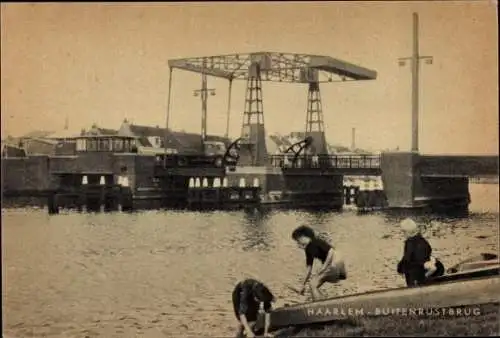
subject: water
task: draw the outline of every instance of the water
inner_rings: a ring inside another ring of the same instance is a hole
[[[395,266],[402,252],[402,237],[397,228],[398,218],[377,214],[359,216],[352,212],[324,214],[312,214],[297,212],[278,212],[263,217],[241,213],[216,213],[146,212],[135,214],[64,214],[49,217],[44,210],[4,210],[2,226],[3,270],[3,324],[5,333],[14,337],[119,337],[234,336],[235,320],[231,303],[231,292],[236,282],[246,277],[255,277],[265,282],[280,299],[278,305],[297,298],[282,285],[288,283],[298,285],[304,274],[305,256],[290,239],[290,233],[297,225],[308,223],[333,241],[346,257],[349,279],[336,286],[326,286],[325,291],[330,295],[358,292],[404,285],[402,278],[395,273]],[[438,257],[448,266],[477,253],[498,251],[498,185],[471,187],[473,214],[467,219],[419,218],[429,226],[427,235]]]

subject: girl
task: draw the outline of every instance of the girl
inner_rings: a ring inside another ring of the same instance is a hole
[[[307,285],[310,285],[313,300],[318,300],[321,296],[319,289],[325,282],[331,283],[335,283],[341,280],[345,280],[347,276],[344,262],[337,251],[327,242],[319,238],[317,238],[312,228],[305,226],[301,226],[293,230],[292,237],[297,243],[299,247],[305,251],[307,268],[306,275],[300,294],[303,294]],[[311,278],[313,263],[316,258],[322,262],[322,266],[316,276]]]

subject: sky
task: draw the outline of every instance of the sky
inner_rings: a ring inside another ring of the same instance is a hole
[[[178,58],[267,51],[327,55],[378,71],[377,80],[322,84],[321,89],[326,136],[329,143],[351,145],[351,128],[356,128],[356,145],[362,148],[411,150],[411,75],[409,65],[400,68],[397,59],[412,54],[412,12],[418,12],[420,24],[420,54],[434,57],[433,65],[422,64],[420,76],[420,152],[428,154],[498,154],[498,58],[496,1],[409,2],[330,2],[174,3],[122,3],[1,4],[1,101],[2,135],[18,136],[35,129],[61,131],[68,117],[70,130],[78,131],[95,123],[103,127],[118,129],[125,117],[136,124],[165,126],[168,86],[168,59]],[[284,134],[294,131],[304,131],[307,105],[307,86],[303,84],[266,83],[262,84],[266,132]],[[201,85],[201,75],[175,70],[173,74],[170,128],[198,133],[201,128],[201,99],[192,95]],[[208,87],[216,89],[216,95],[208,97],[208,133],[221,135],[225,132],[228,89],[227,80],[208,78]],[[241,130],[246,82],[233,83],[230,136],[238,137]]]

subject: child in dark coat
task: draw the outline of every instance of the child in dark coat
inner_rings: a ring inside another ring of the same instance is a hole
[[[412,287],[424,284],[424,283],[430,279],[443,275],[445,270],[443,265],[439,260],[432,256],[432,249],[429,243],[421,234],[416,223],[410,219],[406,219],[401,222],[401,226],[407,237],[404,246],[404,254],[397,267],[397,272],[405,275],[406,282],[407,286]]]

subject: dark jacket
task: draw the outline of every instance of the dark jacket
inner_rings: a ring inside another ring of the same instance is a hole
[[[234,312],[237,319],[239,320],[241,314],[245,314],[248,321],[253,321],[257,320],[260,302],[263,302],[265,311],[268,312],[271,310],[274,297],[268,288],[262,283],[253,279],[247,279],[238,283],[233,291],[232,297]]]
[[[430,259],[432,253],[432,249],[430,245],[426,239],[421,236],[421,234],[417,234],[417,235],[407,238],[404,244],[404,253],[402,258],[398,264],[398,273],[404,273],[409,270],[417,268],[423,268],[426,261]]]
[[[430,258],[432,253],[432,249],[428,241],[419,234],[408,238],[407,238],[404,245],[404,254],[397,266],[397,272],[405,275],[406,282],[408,286],[416,286],[422,284],[425,280],[425,270],[424,265]]]

